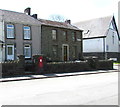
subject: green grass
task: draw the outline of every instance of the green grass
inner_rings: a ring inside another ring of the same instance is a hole
[[[115,62],[112,64],[120,64],[120,62]]]

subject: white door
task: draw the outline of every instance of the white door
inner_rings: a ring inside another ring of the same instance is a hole
[[[7,60],[14,60],[14,45],[7,45]]]

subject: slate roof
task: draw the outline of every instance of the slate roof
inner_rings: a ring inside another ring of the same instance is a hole
[[[7,22],[12,22],[16,23],[14,22],[18,23],[27,24],[36,25],[40,25],[41,23],[37,20],[30,16],[24,13],[17,12],[6,10],[4,10],[0,9],[0,17],[1,15],[0,19],[3,20],[5,20]]]
[[[81,30],[80,29],[70,24],[63,22],[49,21],[51,20],[40,19],[38,20],[32,17],[31,16],[24,13],[17,12],[13,11],[0,9],[0,20],[5,20],[7,22],[11,22],[24,24],[37,25],[38,25],[38,26],[42,24],[43,25],[52,26],[64,28],[77,30]]]
[[[98,18],[86,21],[78,22],[79,23],[74,23],[74,25],[75,25],[81,29],[82,29],[84,30],[83,35],[84,40],[85,38],[89,38],[102,37],[106,37],[107,35],[106,36],[107,31],[109,28],[111,22],[113,18],[113,16],[108,16],[106,17]]]
[[[52,26],[57,27],[70,29],[77,30],[81,30],[78,28],[77,27],[65,22],[60,22],[48,20],[40,19],[38,20],[40,21],[42,25]]]

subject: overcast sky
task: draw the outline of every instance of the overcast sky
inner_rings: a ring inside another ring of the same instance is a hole
[[[112,15],[114,14],[116,18],[116,22],[117,22],[118,6],[118,1],[120,1],[120,0],[0,0],[0,9],[10,10],[19,12],[23,12],[26,7],[31,7],[32,14],[33,14],[37,13],[39,18],[46,19],[48,19],[50,15],[54,14],[58,14],[63,16],[68,19],[71,19],[72,23],[78,22],[84,20],[88,20],[94,18],[101,17],[105,16]]]

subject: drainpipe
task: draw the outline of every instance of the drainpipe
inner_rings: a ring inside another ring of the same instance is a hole
[[[103,39],[103,58],[106,59],[106,58],[105,55],[106,57],[105,53],[106,55],[105,48],[105,36]]]

